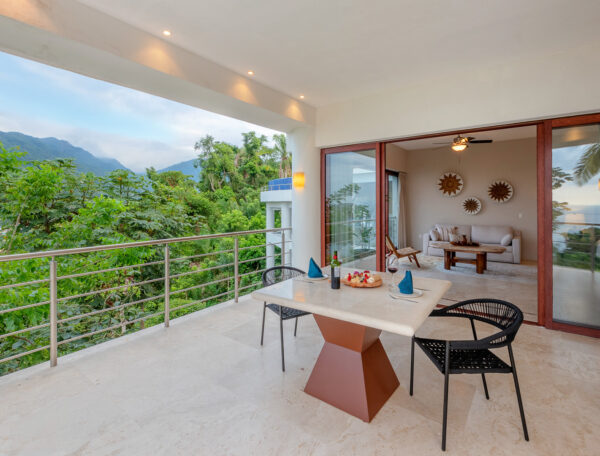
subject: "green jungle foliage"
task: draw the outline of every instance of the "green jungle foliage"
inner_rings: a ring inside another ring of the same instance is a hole
[[[115,170],[104,176],[78,172],[70,159],[27,161],[27,152],[0,146],[0,255],[227,232],[265,229],[264,207],[260,202],[260,189],[273,178],[290,176],[290,156],[285,143],[285,135],[276,135],[274,148],[267,147],[267,138],[251,132],[243,134],[243,147],[220,142],[207,135],[195,144],[200,179],[196,181],[178,171],[158,172],[151,167],[143,177],[126,170]],[[58,326],[59,356],[164,322],[164,245],[56,256],[58,275]],[[0,263],[0,360],[33,350],[27,355],[0,363],[0,376],[49,359],[49,258]],[[233,298],[233,237],[170,244],[171,283],[170,318],[175,318]],[[265,268],[265,234],[252,234],[239,237],[239,265],[241,293],[250,293],[260,282],[260,270]],[[35,282],[24,286],[7,287],[21,282]],[[23,331],[7,337],[3,335],[16,331]]]
[[[600,228],[593,226],[583,227],[576,231],[561,232],[559,218],[571,210],[567,202],[552,200],[552,222],[553,230],[558,236],[553,236],[553,264],[581,269],[589,269],[593,271],[600,271],[600,257],[598,253],[598,245],[600,245]],[[552,190],[558,190],[564,183],[575,181],[580,185],[584,184],[600,171],[597,165],[600,161],[598,157],[591,155],[590,150],[598,155],[599,148],[597,144],[590,147],[581,157],[573,175],[566,172],[559,167],[552,167]],[[590,157],[595,161],[590,166]]]

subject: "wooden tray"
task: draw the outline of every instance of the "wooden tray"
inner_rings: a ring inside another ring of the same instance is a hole
[[[479,247],[480,245],[479,243],[475,242],[468,243],[454,242],[450,242],[451,245],[459,247]]]
[[[341,279],[341,280],[343,284],[354,288],[373,288],[380,287],[383,283],[382,279],[380,278],[372,283],[352,283],[348,281],[344,278]]]

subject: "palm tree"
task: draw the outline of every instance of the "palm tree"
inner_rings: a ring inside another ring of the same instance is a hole
[[[282,178],[287,177],[291,177],[291,153],[287,150],[286,134],[273,134],[274,146],[274,150],[279,160],[279,177]]]
[[[588,182],[591,178],[600,173],[600,143],[590,145],[587,149],[581,156],[574,170],[573,175],[576,181],[579,185],[583,185]]]

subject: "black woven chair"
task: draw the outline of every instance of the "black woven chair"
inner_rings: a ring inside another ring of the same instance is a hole
[[[298,318],[305,315],[310,315],[310,313],[301,311],[283,306],[264,302],[263,313],[261,336],[261,346],[263,345],[266,308],[268,308],[278,314],[280,319],[281,356],[282,362],[282,371],[285,371],[284,351],[283,328],[283,321],[295,318],[294,335],[295,338],[297,332]],[[277,266],[265,270],[262,275],[262,282],[264,287],[280,282],[305,274],[305,272],[296,268],[285,266]]]
[[[442,437],[442,450],[445,451],[446,439],[449,375],[462,373],[475,374],[481,373],[486,399],[490,399],[484,373],[512,373],[520,412],[525,440],[529,439],[511,344],[523,320],[523,315],[520,309],[513,304],[505,301],[492,299],[474,299],[465,301],[440,309],[434,310],[429,316],[436,316],[469,318],[473,334],[474,340],[441,340],[412,337],[411,352],[410,395],[413,396],[414,358],[414,349],[415,343],[421,347],[425,353],[445,377],[444,390],[443,422]],[[474,320],[490,324],[502,330],[478,341]],[[498,348],[508,346],[510,366],[489,350]]]

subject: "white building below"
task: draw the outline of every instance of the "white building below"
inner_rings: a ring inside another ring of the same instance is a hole
[[[269,182],[267,190],[261,192],[260,198],[262,202],[266,203],[266,228],[269,229],[279,227],[292,227],[292,178],[286,178],[276,179]],[[269,268],[275,266],[275,245],[282,245],[282,235],[279,231],[266,234],[266,257],[266,267]],[[275,226],[275,215],[278,210],[280,213],[280,218],[281,222],[279,226]],[[287,246],[290,246],[291,238],[285,240]],[[287,257],[285,262],[291,264],[290,259]],[[285,249],[287,254],[289,249]]]

